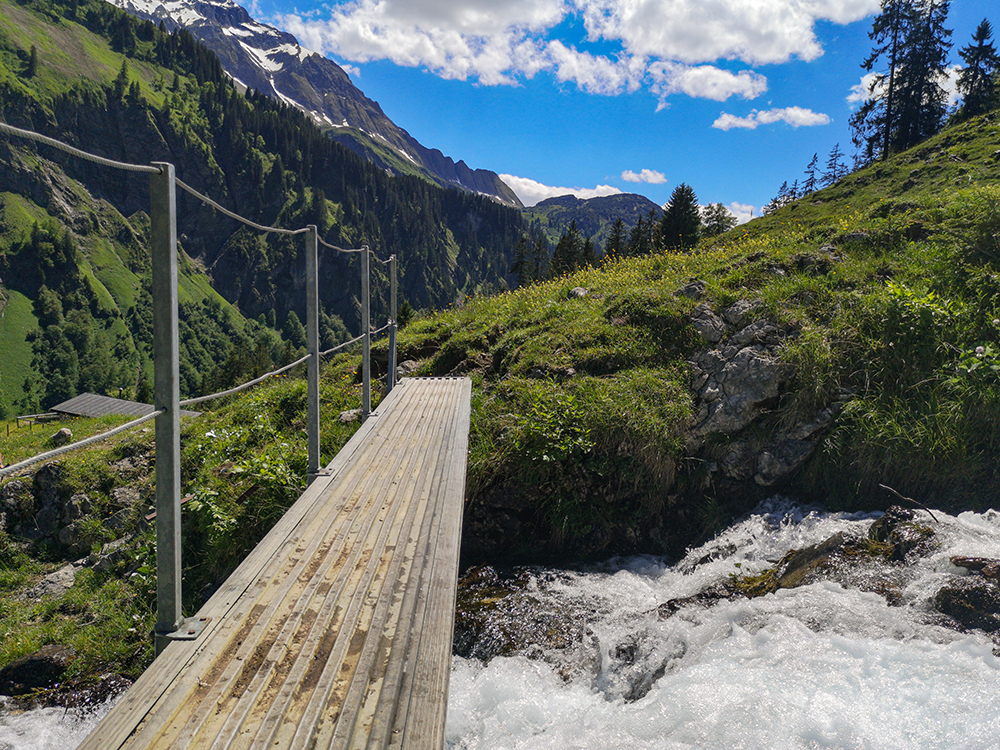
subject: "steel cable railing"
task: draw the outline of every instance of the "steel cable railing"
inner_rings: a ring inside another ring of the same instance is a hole
[[[107,439],[123,432],[139,426],[166,412],[166,409],[160,409],[100,434],[39,454],[33,457],[0,469],[0,478],[13,474],[41,462],[49,460],[58,456]]]
[[[161,174],[161,169],[148,165],[139,165],[121,162],[98,156],[81,150],[57,140],[34,132],[25,130],[0,122],[0,132],[48,145],[88,161],[120,170],[153,174]]]
[[[372,337],[390,330],[390,370],[394,369],[395,353],[396,255],[383,262],[366,246],[355,249],[339,248],[320,239],[315,225],[293,230],[262,225],[236,214],[177,178],[173,164],[134,165],[96,156],[49,137],[0,123],[0,133],[35,141],[109,168],[150,174],[150,245],[152,261],[152,278],[155,403],[162,408],[106,432],[43,453],[0,470],[0,478],[71,451],[90,445],[156,419],[155,456],[157,567],[157,623],[154,629],[157,654],[172,640],[197,637],[198,625],[183,618],[181,605],[180,516],[180,408],[238,393],[308,361],[307,398],[310,481],[319,475],[319,359],[362,340],[362,414],[365,419],[370,411],[370,345]],[[221,392],[180,401],[178,391],[179,376],[176,187],[228,217],[263,232],[306,236],[306,297],[308,354],[292,363],[240,385]],[[323,352],[318,351],[318,325],[319,315],[317,246],[321,245],[340,253],[360,253],[361,262],[362,335]],[[373,332],[370,328],[369,263],[371,257],[390,268],[390,315],[387,325]],[[388,373],[387,388],[393,388],[394,372]]]
[[[286,235],[296,235],[303,234],[310,231],[308,227],[304,227],[296,230],[292,230],[262,225],[245,218],[236,213],[225,208],[212,199],[200,193],[179,179],[175,179],[176,184],[192,196],[218,211],[229,217],[246,225],[264,232]]]

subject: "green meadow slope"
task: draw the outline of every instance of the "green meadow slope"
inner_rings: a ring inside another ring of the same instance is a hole
[[[980,509],[995,503],[1000,477],[1000,275],[1000,127],[996,113],[951,128],[915,148],[684,253],[625,260],[470,304],[415,323],[401,336],[402,359],[413,358],[423,374],[469,373],[477,383],[465,547],[468,556],[576,554],[596,555],[633,550],[677,552],[772,492],[785,492],[841,508],[879,508],[894,499],[881,483],[925,505]],[[754,367],[767,374],[774,388],[754,390]],[[726,419],[722,409],[738,409],[751,405],[738,419]]]

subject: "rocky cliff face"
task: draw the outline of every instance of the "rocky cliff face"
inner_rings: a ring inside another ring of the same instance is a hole
[[[302,47],[292,35],[256,21],[241,7],[231,0],[108,0],[113,4],[139,17],[163,24],[169,30],[179,27],[185,28],[217,55],[227,73],[240,84],[277,98],[310,114],[332,137],[381,167],[393,172],[409,171],[421,174],[436,184],[490,196],[505,204],[520,207],[520,202],[513,192],[493,171],[469,168],[463,161],[455,162],[437,150],[426,148],[386,116],[378,103],[368,98],[354,86],[342,68],[322,55]]]

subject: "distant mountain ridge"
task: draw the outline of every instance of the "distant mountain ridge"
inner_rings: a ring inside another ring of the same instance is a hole
[[[462,161],[455,162],[438,150],[425,147],[386,116],[378,103],[368,98],[354,85],[341,67],[322,55],[301,46],[293,35],[257,21],[242,7],[231,0],[107,0],[137,17],[163,24],[168,30],[184,27],[218,56],[225,71],[240,84],[277,98],[308,113],[330,136],[379,166],[397,174],[418,174],[437,184],[489,196],[507,205],[518,207],[522,205],[513,191],[493,171],[471,168]]]
[[[540,227],[550,242],[555,243],[566,229],[575,221],[577,228],[584,237],[591,237],[603,248],[609,229],[618,218],[622,219],[626,228],[630,229],[637,223],[639,218],[645,218],[652,211],[660,212],[660,206],[642,195],[627,193],[585,199],[567,195],[546,199],[522,211],[527,221]]]

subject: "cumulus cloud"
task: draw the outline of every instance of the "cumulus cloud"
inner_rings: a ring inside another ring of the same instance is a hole
[[[869,73],[861,77],[860,82],[851,88],[846,100],[852,107],[873,98],[877,99],[884,95],[888,84],[887,79],[880,81],[872,90],[872,84],[876,81],[879,74],[875,73]],[[961,96],[957,89],[958,79],[962,69],[959,65],[953,65],[946,69],[944,77],[939,83],[947,94],[947,105],[953,107],[961,100]]]
[[[794,127],[813,126],[829,124],[831,121],[828,115],[797,107],[779,108],[763,111],[753,110],[747,117],[740,117],[723,112],[712,125],[713,128],[727,131],[734,128],[755,129],[759,126],[779,122],[784,122]]]
[[[666,176],[661,172],[648,169],[642,169],[639,173],[629,170],[623,171],[621,176],[624,181],[635,183],[658,184],[665,184],[667,181]]]
[[[738,225],[748,222],[755,214],[760,215],[760,213],[755,206],[748,204],[744,204],[733,201],[726,207],[736,216]]]
[[[767,90],[767,79],[762,75],[746,70],[735,73],[709,65],[693,66],[670,62],[659,62],[649,65],[649,75],[652,81],[651,90],[660,97],[662,106],[666,97],[672,94],[682,93],[692,97],[724,101],[735,94],[749,100],[755,98]]]
[[[821,20],[842,24],[857,20],[878,9],[880,0],[503,0],[340,0],[328,7],[328,19],[297,13],[281,15],[271,19],[300,38],[309,47],[356,63],[385,59],[400,65],[426,68],[444,78],[476,81],[485,85],[517,84],[544,71],[593,93],[614,94],[647,86],[662,99],[678,94],[722,101],[731,96],[754,98],[767,89],[766,78],[746,69],[735,73],[705,64],[720,60],[738,60],[749,65],[781,63],[793,58],[811,60],[823,54],[813,27]],[[581,19],[587,39],[559,38],[567,19]],[[602,43],[618,50],[609,56],[593,54],[580,47],[586,43]]]
[[[531,179],[507,174],[500,174],[500,179],[511,188],[526,207],[530,207],[545,199],[559,196],[570,195],[583,199],[619,194],[623,191],[615,187],[607,185],[599,185],[594,188],[572,188],[548,186]]]

